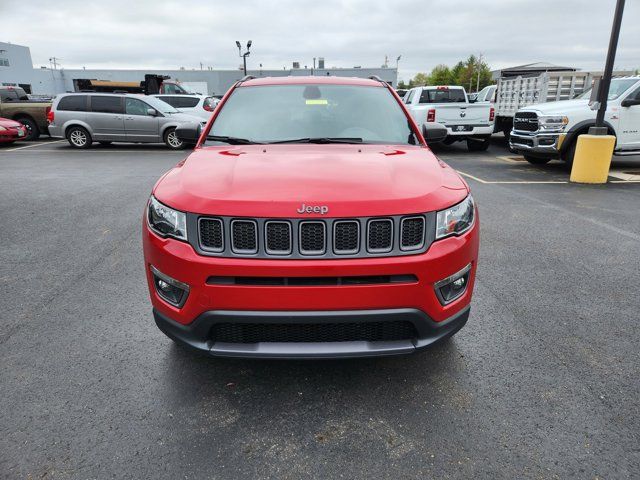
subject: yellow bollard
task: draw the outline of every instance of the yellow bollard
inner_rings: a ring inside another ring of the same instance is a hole
[[[570,178],[570,182],[594,184],[602,184],[607,182],[608,175],[615,144],[616,137],[611,135],[595,135],[583,134],[578,137]]]

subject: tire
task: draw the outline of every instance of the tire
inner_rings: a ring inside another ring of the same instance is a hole
[[[99,141],[99,144],[105,146],[111,145],[112,142],[110,141]]]
[[[509,142],[511,133],[511,127],[504,127],[502,131],[506,141]]]
[[[490,144],[490,136],[484,139],[480,139],[476,140],[471,138],[467,139],[467,147],[469,151],[486,151]]]
[[[90,147],[92,143],[91,137],[89,133],[85,128],[78,126],[73,126],[67,130],[66,135],[68,141],[72,147],[80,149],[85,149]]]
[[[562,160],[564,161],[567,168],[571,169],[575,155],[577,144],[577,136],[561,156]]]
[[[40,132],[36,123],[34,120],[28,117],[20,117],[15,119],[17,121],[21,123],[26,127],[27,133],[23,140],[28,141],[36,140],[40,137]]]
[[[175,134],[175,128],[168,128],[163,137],[165,145],[169,148],[173,150],[180,150],[186,147],[183,141],[179,140]]]
[[[531,155],[524,154],[523,157],[524,155],[525,160],[531,164],[536,165],[543,165],[548,163],[551,159],[552,158],[547,158],[531,156]]]

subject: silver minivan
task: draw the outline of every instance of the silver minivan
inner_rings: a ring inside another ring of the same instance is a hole
[[[163,142],[171,149],[181,149],[186,145],[175,135],[175,128],[181,123],[206,123],[203,119],[190,115],[181,113],[170,105],[152,96],[129,94],[95,93],[73,93],[56,96],[48,117],[49,123],[49,134],[56,138],[66,138],[74,148],[89,148],[94,141],[107,145],[112,142],[159,143]]]

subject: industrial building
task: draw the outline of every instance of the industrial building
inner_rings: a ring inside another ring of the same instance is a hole
[[[147,69],[143,70],[125,69],[69,69],[56,66],[34,68],[29,47],[15,44],[0,42],[0,85],[22,86],[28,93],[40,95],[54,95],[74,90],[74,79],[89,79],[119,81],[142,81],[147,73],[167,75],[176,80],[184,82],[207,82],[207,94],[222,94],[236,81],[244,76],[242,70],[186,69]],[[396,87],[397,82],[397,69],[389,67],[369,68],[354,67],[350,68],[324,68],[323,60],[317,69],[305,68],[298,68],[299,62],[292,62],[292,69],[248,69],[248,74],[255,76],[325,75],[349,77],[368,77],[374,75]]]

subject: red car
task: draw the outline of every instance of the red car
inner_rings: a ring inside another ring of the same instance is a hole
[[[27,135],[26,127],[22,124],[16,121],[0,117],[0,143],[12,143],[18,140],[24,139]]]
[[[197,124],[177,128],[181,140],[197,144],[194,151],[156,183],[144,214],[143,233],[145,268],[157,327],[175,341],[214,356],[281,358],[357,357],[411,353],[455,334],[468,320],[480,242],[477,209],[465,181],[430,151],[426,141],[443,140],[447,130],[434,122],[418,128],[394,91],[382,80],[329,77],[250,78],[238,82],[223,98],[203,132]]]

